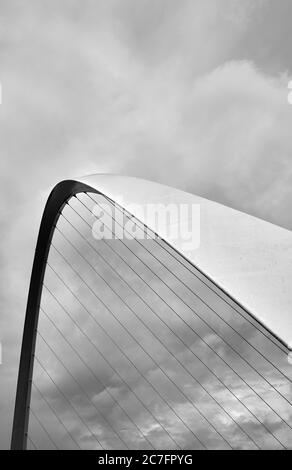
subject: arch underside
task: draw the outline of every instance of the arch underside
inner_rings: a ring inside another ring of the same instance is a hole
[[[38,426],[47,420],[50,432],[39,441],[39,448],[51,447],[47,437],[57,435],[62,448],[79,448],[292,448],[291,393],[291,368],[287,360],[287,348],[243,308],[166,242],[153,234],[149,239],[96,239],[93,230],[97,205],[104,203],[116,209],[106,220],[112,233],[119,227],[112,221],[112,214],[116,217],[121,208],[94,188],[79,182],[64,181],[54,189],[45,208],[37,244],[28,299],[21,356],[11,448],[26,448],[32,396],[35,409],[30,428],[36,440]],[[126,212],[122,216],[124,222],[131,219],[142,233],[144,226]]]

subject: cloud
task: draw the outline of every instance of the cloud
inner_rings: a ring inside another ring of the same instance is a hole
[[[291,145],[290,132],[292,117],[291,109],[287,103],[287,91],[285,82],[282,78],[275,79],[264,75],[250,62],[229,62],[186,85],[180,83],[171,94],[171,86],[166,83],[163,92],[162,79],[159,87],[148,99],[150,103],[146,133],[134,141],[132,154],[142,156],[142,162],[133,157],[128,167],[133,173],[148,174],[157,180],[176,185],[284,226],[288,228],[292,227],[289,208],[291,199]],[[164,101],[164,106],[154,109],[159,96],[160,103]],[[153,121],[153,129],[149,126]],[[170,169],[165,172],[166,165]]]

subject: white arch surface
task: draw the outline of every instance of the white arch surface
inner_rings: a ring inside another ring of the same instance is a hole
[[[167,234],[168,230],[160,231],[159,235],[167,241],[243,306],[291,349],[292,345],[292,232],[246,214],[192,194],[167,186],[133,177],[114,175],[96,174],[79,179],[128,209],[150,228],[156,229],[151,219],[147,218],[147,211],[141,220],[141,214],[132,204],[142,205],[144,207],[148,204],[181,204],[196,205],[200,207],[200,245],[191,249],[181,237],[170,239]],[[188,222],[180,219],[180,223]]]

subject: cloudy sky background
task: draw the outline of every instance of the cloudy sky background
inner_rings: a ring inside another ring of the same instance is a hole
[[[175,0],[37,1],[0,0],[0,80],[2,84],[3,103],[0,108],[1,194],[1,279],[0,288],[1,314],[0,338],[2,342],[3,362],[0,369],[1,390],[0,403],[1,422],[0,447],[7,447],[9,442],[16,373],[29,277],[39,221],[45,200],[51,187],[61,179],[96,172],[113,172],[136,175],[179,187],[247,212],[288,228],[292,228],[292,186],[291,139],[292,107],[287,104],[287,85],[292,76],[291,31],[290,25],[292,6],[290,0]]]

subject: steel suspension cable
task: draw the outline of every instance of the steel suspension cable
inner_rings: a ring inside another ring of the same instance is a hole
[[[95,440],[96,440],[102,450],[104,448],[99,440],[89,427],[74,405],[72,403],[66,396],[62,391],[45,367],[37,356],[35,356],[35,358],[42,369],[45,373],[50,379],[51,381],[67,403],[68,403],[80,420],[84,425],[87,429],[93,438]]]
[[[49,440],[56,450],[60,450],[59,449],[57,445],[52,437],[36,414],[32,408],[31,406],[30,409],[30,413],[33,415],[35,419],[39,424],[49,439]]]
[[[33,441],[31,437],[28,435],[27,434],[27,438],[31,444],[34,449],[34,450],[38,450],[36,445]]]
[[[79,444],[75,439],[70,431],[65,424],[61,419],[54,409],[50,403],[41,391],[34,381],[32,383],[34,388],[36,389],[41,397],[45,402],[52,412],[56,418],[60,423],[72,440],[77,446],[80,450],[80,446]]]
[[[56,353],[48,343],[45,339],[43,335],[38,331],[38,334],[42,339],[51,352],[61,364],[62,366],[67,372],[78,386],[79,388],[86,397],[91,405],[93,405],[96,410],[103,418],[107,423],[111,429],[118,438],[118,439],[122,441],[128,450],[129,448],[123,438],[119,436],[116,431],[104,415],[96,406],[85,390],[81,385],[76,379],[68,368],[62,360],[58,357]],[[60,334],[64,341],[71,346],[70,342],[68,341],[59,329],[55,323],[48,315],[43,308],[42,306],[41,309],[43,313],[49,320],[54,326],[55,328]]]

